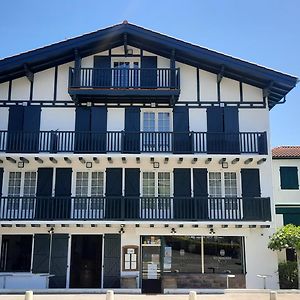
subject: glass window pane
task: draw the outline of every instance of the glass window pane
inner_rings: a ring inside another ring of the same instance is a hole
[[[80,197],[81,196],[88,196],[88,172],[77,172],[76,175],[76,196]]]
[[[170,183],[170,173],[168,172],[159,172],[158,175],[158,196],[161,197],[169,197],[171,196]]]
[[[104,176],[103,172],[92,172],[91,192],[91,196],[103,196],[104,192]]]
[[[166,112],[159,112],[158,115],[158,131],[161,132],[169,132],[170,130],[170,113]]]
[[[155,173],[153,172],[143,172],[143,196],[146,197],[154,197],[155,195]]]
[[[144,112],[143,117],[143,131],[147,131],[147,132],[151,131],[155,131],[155,113],[153,112]]]
[[[24,183],[24,190],[23,195],[26,196],[35,196],[36,190],[36,172],[25,172]]]
[[[209,195],[212,197],[222,197],[221,179],[221,173],[219,172],[209,172]]]
[[[8,192],[8,196],[20,196],[21,186],[21,172],[9,172]]]
[[[235,172],[225,172],[224,175],[225,194],[225,197],[237,197],[237,177]]]

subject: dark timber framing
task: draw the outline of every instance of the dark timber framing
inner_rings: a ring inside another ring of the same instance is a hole
[[[224,66],[223,76],[255,86],[262,89],[268,89],[269,108],[271,108],[283,99],[289,91],[294,88],[298,81],[297,77],[286,74],[251,63],[195,45],[131,24],[126,23],[122,23],[100,30],[24,53],[0,60],[0,83],[12,80],[26,75],[27,70],[24,65],[30,66],[30,73],[28,77],[37,72],[57,66],[74,60],[74,52],[77,48],[81,58],[113,48],[124,45],[124,33],[127,37],[127,44],[133,47],[142,48],[146,51],[168,58],[173,50],[176,52],[176,61],[190,65],[216,74],[220,74],[220,70]]]

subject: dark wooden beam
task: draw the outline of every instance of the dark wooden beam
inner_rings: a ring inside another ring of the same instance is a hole
[[[136,163],[140,164],[141,160],[140,161],[140,157],[136,157]]]
[[[124,33],[123,37],[124,41],[124,53],[126,57],[128,54],[128,50],[127,37],[127,33]]]
[[[24,67],[25,75],[30,82],[32,83],[34,80],[34,73],[32,72],[27,64],[24,64]]]
[[[57,160],[53,157],[50,157],[49,159],[52,163],[57,164]]]
[[[81,163],[84,164],[86,163],[86,160],[82,157],[80,157],[78,158]]]
[[[125,165],[127,161],[126,158],[126,157],[122,157],[122,161]]]
[[[240,159],[238,158],[236,158],[232,160],[231,164],[237,164],[235,163],[239,162]]]
[[[93,161],[97,164],[99,163],[99,159],[97,157],[93,157]]]
[[[41,164],[43,163],[43,160],[41,158],[37,157],[33,158],[36,159],[34,160]]]
[[[0,161],[1,165],[3,162],[3,160],[1,158]]]
[[[253,160],[253,158],[249,158],[245,160],[244,163],[244,164],[248,164],[252,162]]]
[[[182,157],[178,158],[178,159],[177,163],[180,164],[183,162],[183,157]]]
[[[64,157],[64,161],[68,163],[69,164],[73,163],[72,162],[70,158],[66,157]]]
[[[221,164],[226,161],[226,158],[222,158],[219,160],[219,164]]]
[[[107,159],[109,163],[113,163],[112,157],[107,157]]]
[[[205,164],[209,164],[212,160],[212,158],[208,158],[205,160]]]
[[[10,162],[15,164],[16,162],[16,160],[10,157],[6,157],[6,160]]]
[[[169,157],[165,157],[164,160],[164,164],[167,164],[169,161]]]
[[[193,158],[191,162],[193,164],[195,164],[197,162],[198,158]]]
[[[257,161],[257,165],[259,165],[265,162],[266,162],[267,159],[265,158],[263,158]]]
[[[220,71],[217,75],[217,83],[220,84],[223,78],[224,73],[225,69],[225,67],[226,66],[222,65]]]
[[[20,160],[25,163],[29,163],[29,160],[23,157],[20,157]]]
[[[268,97],[270,94],[270,92],[274,84],[274,82],[272,81],[267,85],[269,86],[266,86],[263,90],[263,97]]]
[[[154,157],[151,157],[150,159],[150,163],[154,163]]]

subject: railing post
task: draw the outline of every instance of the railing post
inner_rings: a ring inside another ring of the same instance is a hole
[[[25,300],[33,300],[33,291],[26,291],[25,294]]]

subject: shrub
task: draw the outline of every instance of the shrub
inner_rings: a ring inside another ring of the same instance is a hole
[[[283,262],[279,263],[278,267],[279,279],[280,288],[283,289],[297,289],[298,287],[298,277],[297,266],[297,262],[291,261],[286,261],[288,262]]]

